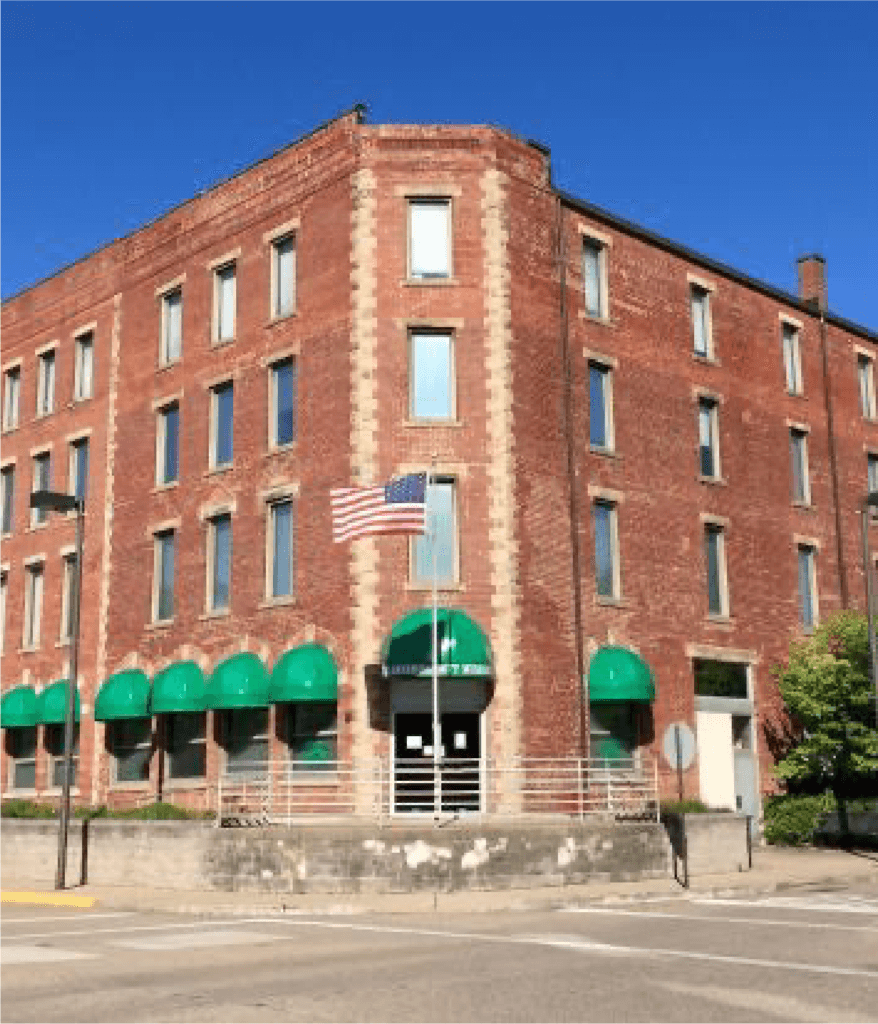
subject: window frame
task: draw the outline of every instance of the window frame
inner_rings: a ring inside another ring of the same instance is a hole
[[[213,345],[217,346],[231,343],[236,340],[237,332],[237,257],[223,261],[212,270],[213,286],[212,317],[212,328],[211,333]],[[231,333],[223,333],[225,322],[222,315],[222,282],[228,274],[232,281],[231,314]]]
[[[338,700],[309,703],[305,702],[287,702],[283,704],[283,738],[287,756],[287,764],[292,775],[297,778],[309,775],[313,775],[321,778],[337,774],[339,760],[338,753],[339,732],[338,723]],[[314,732],[297,731],[298,712],[313,708],[315,703],[324,706],[332,705],[335,711],[332,728],[316,729]],[[313,741],[328,738],[334,747],[335,756],[329,761],[308,761],[294,757],[294,751],[301,748],[304,742]]]
[[[264,600],[267,605],[293,602],[296,597],[296,496],[294,492],[285,491],[266,497],[265,504],[266,525],[265,530],[265,563]],[[290,513],[289,570],[290,589],[288,593],[278,594],[274,592],[275,567],[277,546],[276,528],[276,510],[281,506],[288,505]]]
[[[698,464],[699,479],[707,481],[716,481],[722,479],[720,444],[719,414],[720,402],[717,397],[705,394],[699,394],[697,398]],[[713,472],[709,473],[704,473],[704,457],[705,447],[702,441],[702,416],[707,413],[708,443],[708,450]]]
[[[94,348],[95,330],[87,329],[74,337],[74,389],[73,398],[74,402],[84,402],[94,397],[94,361],[95,353]],[[85,371],[86,361],[85,356],[86,351],[88,355],[88,371],[86,375]],[[86,391],[85,386],[86,382],[88,386]]]
[[[90,439],[88,433],[71,438],[68,443],[68,492],[83,500],[87,497],[89,484],[90,466]],[[80,469],[84,452],[85,459],[84,486],[81,495],[79,490],[80,476]]]
[[[7,752],[9,764],[9,769],[7,781],[8,789],[13,792],[31,793],[36,791],[36,769],[38,742],[38,727],[36,725],[27,727],[15,727],[7,730]],[[26,786],[18,785],[18,765],[32,765],[34,785]],[[20,757],[16,749],[20,741],[26,734],[32,735],[33,741],[31,757]]]
[[[234,400],[235,394],[234,379],[230,377],[212,383],[209,388],[209,471],[222,471],[230,469],[234,464]],[[231,395],[229,422],[229,458],[221,463],[218,458],[220,442],[219,419],[221,393],[227,393]]]
[[[455,331],[450,328],[421,327],[416,325],[408,327],[408,375],[409,391],[408,412],[409,422],[423,424],[445,424],[457,422],[456,347]],[[425,416],[417,414],[416,401],[416,348],[418,338],[441,338],[447,340],[448,352],[448,400],[449,412],[447,416]]]
[[[48,758],[48,788],[52,790],[60,790],[63,785],[63,776],[66,765],[66,756],[64,752],[65,728],[65,722],[44,725],[43,746]],[[74,722],[73,730],[72,771],[71,789],[76,790],[79,774],[80,744],[80,722]],[[62,753],[53,753],[53,747],[57,747]]]
[[[5,463],[0,469],[0,535],[6,537],[11,536],[14,531],[15,521],[15,502],[16,462]]]
[[[692,333],[692,354],[697,358],[711,361],[715,360],[712,323],[712,289],[699,282],[689,280],[689,289],[690,322]],[[704,340],[704,351],[700,351],[698,347],[698,336],[696,330],[696,318],[695,311],[696,299],[702,304],[702,329]]]
[[[156,420],[156,447],[155,470],[155,487],[160,488],[170,487],[178,483],[180,478],[180,446],[179,442],[180,430],[181,403],[179,398],[173,398],[164,401],[155,408]],[[171,410],[175,410],[177,417],[176,454],[176,475],[168,479],[167,472],[168,465],[167,454],[168,435],[167,430],[167,416]]]
[[[268,431],[268,446],[270,452],[281,451],[294,447],[297,442],[298,428],[298,356],[292,352],[272,359],[267,365],[268,371],[268,410],[269,414]],[[292,372],[292,437],[290,441],[279,442],[278,437],[279,415],[278,390],[278,371],[283,367],[289,365]]]
[[[206,581],[205,604],[206,614],[213,616],[230,614],[232,594],[232,563],[233,551],[232,510],[227,508],[214,510],[206,519]],[[228,551],[226,557],[228,566],[227,599],[225,604],[221,605],[216,603],[217,589],[217,544],[219,536],[218,525],[221,521],[227,524]]]
[[[797,547],[797,585],[799,600],[799,619],[802,630],[807,634],[813,633],[819,624],[819,595],[817,581],[817,559],[818,549],[816,545],[812,543],[798,542]],[[802,591],[803,575],[803,564],[807,575],[808,591],[807,595]],[[810,606],[811,618],[810,622],[806,621],[805,612],[805,600],[806,596]]]
[[[0,654],[5,650],[6,621],[9,587],[9,569],[4,565],[0,570]]]
[[[781,320],[781,336],[783,369],[787,394],[794,396],[802,396],[804,392],[804,386],[801,355],[801,330],[797,325],[787,320]]]
[[[454,272],[453,245],[453,231],[454,201],[452,196],[440,193],[411,195],[406,196],[407,243],[406,277],[409,282],[420,284],[429,284],[439,282],[449,282],[453,280]],[[446,210],[446,252],[447,256],[445,273],[414,274],[413,263],[415,246],[414,241],[414,225],[413,210],[415,206],[443,206]]]
[[[25,564],[24,610],[22,628],[22,651],[35,651],[40,649],[42,638],[42,619],[45,585],[45,559],[39,558]]]
[[[165,367],[174,365],[182,360],[184,336],[183,325],[184,306],[183,289],[183,282],[178,282],[162,291],[160,295],[160,331],[159,354],[159,367]],[[171,327],[172,323],[171,312],[171,307],[175,300],[179,303],[179,333],[177,354],[172,356],[171,351]]]
[[[296,229],[290,229],[270,238],[270,317],[272,321],[282,320],[295,315],[298,308],[298,239]],[[285,309],[280,308],[281,294],[281,269],[282,247],[290,246],[291,260],[291,270],[292,278],[290,307]]]
[[[707,598],[708,618],[726,620],[730,618],[730,600],[726,538],[727,532],[726,524],[712,519],[703,519],[703,545],[705,564],[705,578],[707,586]],[[718,608],[712,607],[711,568],[711,538],[715,538],[716,573]]]
[[[582,298],[584,315],[592,320],[609,320],[608,245],[607,241],[583,230],[582,235],[581,260],[580,269],[582,277]],[[592,309],[589,304],[588,285],[589,276],[586,271],[586,263],[587,253],[596,256],[597,296],[597,309]]]
[[[801,507],[810,507],[812,502],[808,448],[808,429],[798,425],[789,425],[789,448],[790,452],[791,494],[792,504]],[[797,488],[797,479],[801,484],[801,488]]]
[[[152,593],[151,607],[152,611],[151,621],[154,626],[173,622],[176,610],[176,596],[175,592],[176,574],[176,541],[179,531],[176,526],[167,526],[158,528],[152,532],[153,542],[153,560]],[[162,616],[162,594],[169,591],[164,579],[164,545],[169,537],[171,542],[171,550],[170,615]]]
[[[20,409],[22,374],[21,363],[4,368],[2,427],[4,433],[17,429],[20,423]]]
[[[595,496],[592,500],[592,518],[595,548],[594,575],[595,595],[598,602],[617,603],[622,600],[621,575],[621,561],[618,514],[618,503],[604,496]],[[611,583],[611,593],[601,593],[601,576],[599,571],[598,538],[598,509],[606,512],[609,531],[608,542],[608,551],[610,559]]]
[[[36,417],[41,418],[51,415],[56,411],[57,385],[57,344],[37,353],[37,384]]]
[[[142,787],[148,785],[150,780],[152,755],[154,746],[154,732],[151,718],[134,718],[132,719],[117,719],[107,723],[108,727],[108,743],[111,767],[111,785],[115,787]],[[128,757],[133,757],[137,752],[147,750],[148,754],[145,764],[145,776],[138,779],[120,779],[119,774],[120,749],[126,751]],[[116,732],[130,722],[146,722],[146,738],[134,743],[120,743]]]
[[[74,630],[73,613],[75,600],[76,578],[76,552],[67,550],[62,552],[61,561],[61,604],[59,622],[59,644],[65,645],[71,643],[74,638]]]
[[[161,755],[164,763],[164,775],[170,786],[185,786],[195,779],[205,779],[207,775],[207,711],[188,711],[167,713],[162,714],[161,733],[163,738]],[[201,770],[192,774],[177,774],[174,770],[174,758],[190,749],[195,749],[199,756]],[[198,727],[195,731],[196,735],[175,746],[172,742],[174,735],[174,723],[181,720],[182,716],[197,722]]]
[[[865,352],[857,350],[857,371],[858,393],[861,418],[871,421],[876,419],[876,396],[874,374],[874,358]]]
[[[414,535],[409,538],[409,586],[413,589],[421,589],[432,587],[432,559],[430,559],[430,571],[424,578],[416,576],[417,555],[415,550],[420,543],[425,545],[429,534],[429,492],[431,486],[442,485],[451,487],[452,502],[451,513],[453,526],[452,577],[447,579],[437,579],[437,589],[459,589],[461,585],[460,552],[461,529],[460,522],[460,475],[438,471],[434,474],[429,474],[425,495],[428,532],[422,535]]]
[[[614,378],[615,366],[596,357],[590,356],[587,361],[588,377],[589,413],[589,446],[592,451],[604,453],[613,453],[616,449],[614,405]],[[593,435],[593,427],[594,423],[592,397],[592,372],[600,374],[601,382],[601,395],[603,406],[603,429],[606,443],[602,445],[595,443]]]
[[[35,451],[32,456],[32,481],[31,494],[42,489],[51,490],[52,470],[52,452],[50,447],[39,451]],[[44,509],[30,508],[30,529],[42,528],[48,524],[49,518],[49,512]],[[43,466],[45,466],[45,480],[41,479]]]
[[[239,708],[223,709],[220,721],[221,748],[223,752],[222,761],[222,774],[228,778],[238,778],[250,776],[270,770],[271,760],[272,728],[270,707],[241,707]],[[265,759],[259,760],[248,758],[230,763],[229,748],[232,737],[232,723],[235,717],[248,715],[252,718],[259,713],[264,714],[265,726],[264,731],[254,731],[249,733],[248,745],[257,742],[265,748]],[[229,767],[234,762],[235,768]]]

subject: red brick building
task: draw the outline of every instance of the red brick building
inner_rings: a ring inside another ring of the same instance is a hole
[[[332,544],[329,490],[431,469],[437,530],[443,636],[443,741],[458,754],[504,767],[533,758],[651,756],[672,720],[697,727],[699,756],[686,778],[690,792],[753,811],[771,779],[765,728],[779,707],[770,667],[784,659],[790,640],[837,608],[865,606],[858,505],[878,480],[878,433],[873,376],[878,336],[827,311],[823,260],[800,260],[800,295],[791,296],[555,189],[547,150],[492,127],[367,126],[355,110],[3,304],[3,796],[52,796],[59,780],[59,714],[69,670],[73,518],[53,515],[38,523],[27,506],[32,488],[86,489],[76,799],[88,803],[209,799],[218,779],[263,761],[290,763],[309,782],[341,765],[387,763],[429,751],[430,681],[412,676],[393,651],[418,652],[418,613],[431,599],[427,542],[389,536]]]

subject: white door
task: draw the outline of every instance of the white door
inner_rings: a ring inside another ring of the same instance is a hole
[[[701,800],[710,807],[735,810],[735,780],[731,714],[696,711],[696,728]]]

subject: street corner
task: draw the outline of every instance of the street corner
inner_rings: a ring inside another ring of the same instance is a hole
[[[93,896],[80,895],[53,891],[17,890],[3,890],[0,894],[0,903],[5,904],[18,904],[40,906],[66,907],[84,909],[94,908],[98,903],[98,899]]]

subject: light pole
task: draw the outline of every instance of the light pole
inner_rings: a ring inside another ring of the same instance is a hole
[[[62,798],[59,819],[58,854],[55,883],[55,889],[63,889],[65,884],[67,844],[70,812],[70,796],[76,692],[77,688],[83,547],[84,499],[76,496],[47,490],[39,490],[30,495],[30,507],[44,511],[64,513],[76,511],[76,548],[75,593],[72,605],[72,646],[70,672],[68,682],[64,737],[64,773],[62,785]]]
[[[870,665],[870,678],[875,700],[876,727],[878,727],[878,650],[873,623],[873,590],[869,540],[869,530],[872,508],[878,508],[878,491],[870,491],[862,501],[862,511],[863,564],[866,583],[867,624],[869,639]]]

